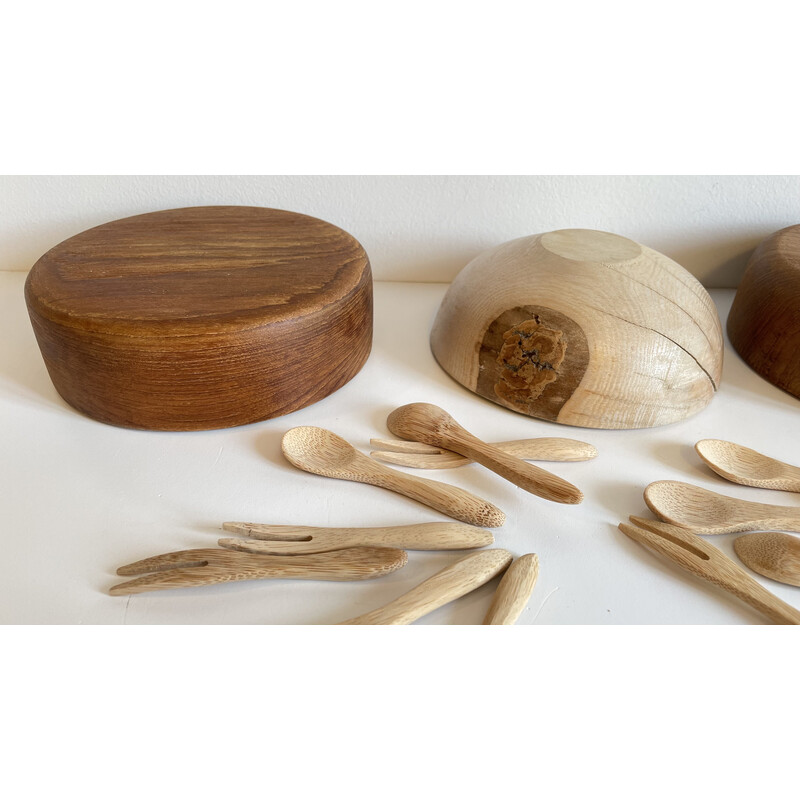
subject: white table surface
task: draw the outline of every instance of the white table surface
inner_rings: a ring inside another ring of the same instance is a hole
[[[488,499],[507,512],[507,523],[495,532],[496,545],[517,554],[538,553],[541,576],[519,624],[751,624],[764,619],[736,599],[691,576],[627,539],[615,526],[631,514],[650,516],[641,494],[653,480],[678,478],[736,497],[800,506],[798,495],[743,487],[725,482],[702,464],[692,447],[701,438],[731,439],[791,463],[800,463],[800,401],[770,385],[749,369],[727,343],[722,386],[717,396],[702,413],[676,424],[648,430],[612,431],[572,428],[523,417],[481,399],[451,380],[436,364],[428,347],[428,331],[447,286],[441,284],[375,283],[375,341],[368,363],[351,382],[329,398],[291,415],[234,429],[192,433],[153,433],[115,428],[87,419],[64,403],[51,384],[32,333],[23,298],[24,273],[0,271],[0,478],[5,566],[0,587],[0,624],[326,624],[341,621],[386,603],[465,554],[450,552],[410,552],[407,567],[382,579],[351,583],[261,580],[121,597],[108,596],[117,566],[166,551],[214,546],[225,520],[311,525],[377,526],[447,519],[423,506],[379,488],[309,475],[290,466],[280,454],[280,438],[291,426],[314,425],[329,428],[367,452],[370,437],[389,435],[384,422],[392,408],[415,400],[437,403],[483,440],[565,435],[595,444],[601,454],[592,462],[547,465],[583,490],[586,499],[579,506],[562,506],[531,495],[476,465],[447,471],[413,473],[453,483]],[[420,620],[418,624],[480,624],[497,584],[499,579]],[[800,589],[757,578],[779,597],[800,608]],[[724,323],[734,291],[712,291]],[[732,556],[733,535],[713,537],[713,542]]]

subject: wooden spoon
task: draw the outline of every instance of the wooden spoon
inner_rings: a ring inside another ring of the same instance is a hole
[[[734,551],[741,561],[752,570],[764,576],[780,582],[794,586],[800,586],[800,540],[785,533],[769,532],[757,532],[738,537],[734,542]]]
[[[505,521],[505,514],[492,504],[462,489],[443,483],[404,474],[371,459],[358,451],[343,439],[330,431],[318,427],[304,426],[290,429],[282,438],[282,450],[285,457],[295,466],[308,472],[328,477],[370,484],[391,490],[422,503],[463,522],[482,527],[500,527]]]
[[[513,559],[511,553],[502,549],[491,549],[467,556],[445,568],[387,605],[339,624],[360,625],[400,625],[409,624],[438,608],[472,591],[487,582],[507,568]]]
[[[539,570],[539,562],[536,554],[531,553],[522,556],[514,561],[503,575],[483,624],[488,625],[513,625],[522,613],[531,595],[537,579]]]
[[[759,530],[779,530],[800,532],[800,508],[789,507],[742,500],[713,492],[700,487],[677,481],[665,480],[652,483],[644,490],[644,499],[649,508],[661,519],[681,527],[688,528],[699,534],[715,534]]]
[[[447,412],[435,405],[426,403],[412,403],[394,410],[387,419],[387,426],[394,435],[457,452],[478,462],[523,489],[541,497],[557,502],[574,504],[582,501],[583,495],[575,486],[549,472],[508,454],[482,441],[461,427]]]
[[[719,475],[732,482],[748,486],[794,492],[800,492],[800,468],[785,463],[762,454],[749,448],[727,441],[712,439],[704,439],[696,443],[695,448],[702,460]]]

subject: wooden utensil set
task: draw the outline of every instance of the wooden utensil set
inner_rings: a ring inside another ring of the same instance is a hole
[[[180,551],[152,557],[118,568],[119,576],[140,576],[110,588],[112,596],[257,578],[283,578],[348,581],[374,578],[394,572],[407,564],[407,550],[460,550],[482,548],[495,542],[489,529],[504,524],[506,515],[492,504],[455,486],[402,473],[379,462],[399,457],[403,465],[426,469],[452,468],[476,461],[532,494],[557,502],[571,504],[580,503],[584,495],[568,482],[521,459],[576,461],[594,458],[598,451],[587,443],[561,438],[529,440],[488,444],[469,433],[440,408],[418,402],[399,408],[389,416],[388,429],[402,440],[371,440],[382,449],[369,458],[331,431],[309,426],[290,429],[282,439],[282,453],[295,467],[314,474],[375,485],[396,492],[461,521],[372,528],[325,528],[226,521],[222,528],[245,538],[220,537],[218,547]],[[408,624],[503,574],[483,624],[514,624],[526,606],[538,578],[539,560],[533,552],[516,559],[505,549],[490,549],[463,557],[387,605],[342,624]]]
[[[522,459],[578,461],[596,457],[594,446],[570,439],[552,438],[485,443],[464,429],[443,410],[428,403],[412,403],[390,413],[386,426],[400,440],[372,439],[371,459],[331,431],[309,426],[292,428],[282,437],[282,452],[289,462],[303,471],[328,477],[371,484],[406,496],[460,521],[371,528],[329,528],[237,522],[224,522],[223,529],[241,536],[219,538],[218,547],[179,551],[149,558],[118,568],[118,575],[139,576],[110,588],[112,596],[259,578],[353,581],[381,577],[407,564],[407,550],[466,550],[486,547],[495,541],[489,529],[503,526],[505,514],[489,502],[452,485],[401,473],[381,461],[421,469],[457,468],[475,461],[530,493],[555,502],[577,504],[584,496],[569,482]],[[800,586],[800,541],[776,530],[800,532],[800,509],[741,500],[677,481],[656,481],[645,488],[644,500],[660,521],[632,516],[618,527],[628,537],[673,561],[684,569],[732,593],[774,622],[800,625],[800,612],[768,591],[735,562],[700,536],[754,531],[734,541],[736,556],[755,572],[783,583]],[[538,575],[539,559],[533,552],[515,559],[506,549],[488,549],[459,559],[386,605],[341,624],[408,624],[503,574],[483,624],[515,624],[532,594]],[[800,469],[727,441],[703,440],[695,444],[698,454],[719,476],[738,484],[800,492]]]
[[[753,502],[722,495],[687,483],[666,480],[652,483],[644,490],[644,501],[660,521],[631,516],[629,524],[620,522],[619,529],[630,538],[670,559],[686,570],[732,593],[774,622],[782,624],[800,624],[800,612],[771,593],[719,549],[700,537],[755,530],[734,540],[734,552],[745,565],[761,575],[791,585],[800,586],[800,540],[780,531],[800,532],[800,508]],[[750,449],[728,442],[707,439],[694,445],[702,460],[726,480],[743,485],[787,491],[800,491],[800,469],[770,458]]]

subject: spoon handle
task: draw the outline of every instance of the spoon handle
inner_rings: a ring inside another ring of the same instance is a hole
[[[500,549],[491,549],[467,556],[442,570],[387,605],[339,624],[360,625],[398,625],[409,624],[438,608],[472,591],[490,580],[508,567],[513,557],[508,551]]]
[[[491,528],[503,526],[506,516],[500,509],[488,502],[460,488],[440,482],[404,474],[375,462],[371,462],[374,466],[369,475],[365,477],[365,481],[391,490],[422,503],[449,516],[471,525]]]
[[[483,624],[488,625],[513,625],[518,619],[530,597],[538,577],[539,563],[537,555],[530,553],[522,556],[514,561],[505,573],[501,580]]]
[[[455,451],[476,461],[507,480],[533,494],[555,502],[574,504],[582,502],[583,494],[572,484],[548,471],[510,455],[497,448],[482,441],[462,429],[458,437],[448,436],[444,443],[447,448]]]

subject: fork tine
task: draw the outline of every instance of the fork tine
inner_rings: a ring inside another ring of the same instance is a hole
[[[219,547],[229,550],[253,554],[276,555],[289,555],[314,554],[348,548],[353,546],[346,542],[337,545],[334,540],[326,544],[320,544],[309,540],[287,541],[259,536],[245,539],[236,537],[222,538],[218,539],[217,543]]]
[[[439,448],[419,442],[415,441],[392,439],[389,440],[377,438],[372,438],[369,443],[374,446],[383,448],[388,451],[396,453],[424,454],[429,455],[442,454],[443,450]]]
[[[633,516],[629,516],[630,521],[639,528],[659,537],[676,543],[703,560],[708,560],[713,554],[718,553],[718,549],[708,543],[689,529],[679,527],[669,523]]]
[[[121,595],[138,593],[161,589],[181,588],[189,586],[205,585],[211,583],[225,582],[232,579],[231,569],[211,568],[204,566],[170,569],[163,568],[160,572],[151,573],[113,586],[108,590],[110,595]]]
[[[208,563],[209,556],[213,556],[215,550],[208,548],[170,552],[154,556],[119,567],[115,573],[121,576],[135,575],[175,568],[184,568],[201,567]]]
[[[313,537],[313,529],[303,526],[277,525],[243,522],[225,522],[222,526],[223,530],[257,539],[270,541],[305,542],[311,541]]]

